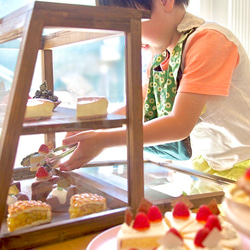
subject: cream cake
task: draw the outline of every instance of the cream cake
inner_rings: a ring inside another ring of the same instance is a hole
[[[46,144],[42,144],[39,148],[38,152],[31,155],[29,159],[30,165],[30,171],[37,171],[40,166],[44,166],[45,162],[45,158],[50,152],[49,148]]]
[[[120,250],[138,249],[143,250],[152,250],[159,246],[158,240],[162,237],[168,229],[167,225],[164,221],[161,213],[159,209],[151,203],[144,199],[141,202],[136,215],[134,217],[131,211],[127,208],[125,215],[125,221],[122,225],[117,235],[117,249]]]
[[[44,99],[28,99],[26,106],[26,108],[24,120],[27,121],[38,120],[43,119],[47,119],[51,118],[53,111],[54,107],[54,103],[52,101]]]
[[[107,116],[108,100],[104,97],[81,97],[83,98],[78,98],[77,104],[77,108],[76,113],[77,119],[96,118],[106,117]]]
[[[175,209],[181,210],[181,215],[185,209],[184,206],[183,204],[177,203],[174,207],[172,212],[166,212],[164,216],[166,223],[169,228],[175,228],[180,235],[181,235],[183,240],[183,244],[177,247],[185,247],[182,249],[206,249],[223,250],[232,249],[237,250],[242,248],[241,240],[236,230],[231,224],[224,220],[222,216],[213,214],[207,205],[202,205],[199,209],[197,213],[191,213],[190,211],[188,216],[178,217],[175,216]],[[162,249],[168,249],[166,243],[163,243]],[[186,209],[188,212],[188,207]]]
[[[70,200],[73,195],[77,194],[77,187],[73,185],[67,186],[69,187],[64,187],[59,185],[60,180],[55,188],[54,187],[47,197],[46,199],[46,203],[50,205],[52,209],[52,211],[61,211],[68,212],[70,204]]]
[[[250,210],[250,167],[243,176],[239,178],[235,184],[232,184],[228,186],[224,189],[225,194],[222,205],[225,211],[225,214],[227,218],[235,227],[235,228],[248,237],[250,237],[250,229],[249,231],[250,220],[249,216]]]
[[[70,218],[74,218],[79,217],[90,214],[99,212],[104,211],[107,209],[106,200],[107,199],[99,195],[90,193],[82,193],[80,194],[76,194],[71,197],[70,202],[69,212],[70,214]]]
[[[30,201],[17,201],[9,206],[8,209],[8,216],[7,220],[8,230],[10,232],[21,229],[48,223],[51,221],[51,207],[47,204],[40,201],[36,201],[32,200]]]
[[[35,180],[31,185],[31,192],[32,190],[31,199],[34,200],[39,200],[45,202],[47,197],[52,190],[54,185],[60,180],[60,177],[56,176],[53,176],[51,172],[50,171],[48,172],[44,166],[40,166],[37,171]]]
[[[177,202],[171,212],[166,212],[162,220],[157,222],[151,222],[152,218],[159,218],[159,211],[152,205],[147,212],[138,212],[134,220],[132,214],[128,215],[126,211],[125,220],[126,222],[122,224],[117,236],[117,250],[129,250],[133,249],[146,250],[167,250],[171,249],[174,250],[201,249],[212,250],[242,249],[241,239],[232,225],[224,220],[220,215],[213,214],[208,205],[204,205],[200,207],[197,213],[192,213],[185,203],[181,202]],[[150,214],[153,207],[153,215]],[[140,215],[139,223],[137,216]]]

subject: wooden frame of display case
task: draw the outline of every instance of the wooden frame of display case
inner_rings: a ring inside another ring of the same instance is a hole
[[[82,128],[100,128],[117,127],[126,124],[127,128],[128,182],[128,205],[135,209],[144,195],[143,189],[144,185],[143,176],[143,144],[142,121],[141,65],[141,18],[149,18],[149,12],[127,9],[93,6],[87,6],[41,2],[36,2],[20,9],[0,19],[0,43],[7,42],[18,38],[22,38],[13,82],[6,111],[0,139],[0,182],[1,186],[0,207],[0,227],[3,221],[6,200],[13,173],[14,162],[20,135],[42,133],[53,139],[54,133],[58,132],[78,130]],[[53,89],[52,48],[81,41],[116,35],[121,33],[125,35],[126,43],[126,87],[127,109],[126,117],[114,117],[110,116],[106,119],[85,122],[69,118],[64,121],[51,120],[46,124],[38,122],[27,124],[23,123],[27,100],[30,89],[38,52],[42,50],[43,70],[43,79],[47,80],[50,89]],[[88,233],[109,228],[122,222],[125,208],[106,211],[102,213],[56,223],[39,226],[35,231],[31,229],[0,235],[0,248],[15,249],[29,248],[82,235]],[[43,30],[48,27],[64,29],[63,31],[47,36],[43,36]]]

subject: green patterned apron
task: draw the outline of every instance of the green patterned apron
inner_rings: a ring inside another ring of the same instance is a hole
[[[180,71],[181,63],[182,53],[185,42],[188,37],[194,30],[194,29],[182,34],[173,51],[171,57],[167,51],[154,57],[153,60],[150,71],[149,83],[148,85],[147,94],[144,105],[144,121],[146,122],[155,118],[165,116],[169,114],[172,110],[180,79],[181,79],[181,69]],[[190,137],[180,141],[158,145],[154,146],[144,147],[144,150],[165,159],[174,160],[187,160],[191,157],[192,153],[190,142]],[[168,68],[165,72],[161,70],[161,63],[165,61],[169,57],[169,61]]]

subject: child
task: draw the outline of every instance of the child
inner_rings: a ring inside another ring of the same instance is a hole
[[[190,0],[150,0],[146,1],[136,0],[100,0],[100,5],[128,7],[151,10],[151,19],[142,23],[142,43],[153,55],[144,107],[145,117],[145,122],[143,126],[144,140],[144,147],[151,146],[167,145],[174,142],[185,142],[184,138],[191,140],[193,163],[194,168],[214,174],[218,174],[231,179],[236,179],[243,174],[250,161],[250,63],[247,55],[237,38],[228,30],[214,23],[207,23],[202,19],[194,16],[186,12],[185,7]],[[62,144],[72,144],[79,142],[78,147],[70,159],[61,165],[61,170],[72,170],[85,164],[100,153],[104,148],[117,146],[126,145],[126,131],[122,128],[98,131],[87,131],[65,138]],[[167,73],[171,78],[164,78]],[[121,108],[120,113],[125,111]]]

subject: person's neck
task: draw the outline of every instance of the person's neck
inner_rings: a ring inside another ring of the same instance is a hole
[[[157,48],[152,48],[152,51],[155,53],[153,54],[157,54],[161,53],[167,49],[171,54],[178,41],[182,33],[178,32],[177,27],[181,22],[186,12],[184,7],[178,7],[180,6],[176,7],[175,7],[171,13],[170,12],[167,18],[166,19],[166,23],[169,24],[165,26],[163,25],[162,33],[164,34],[162,42],[158,43],[161,45]],[[167,36],[170,39],[166,39]]]

